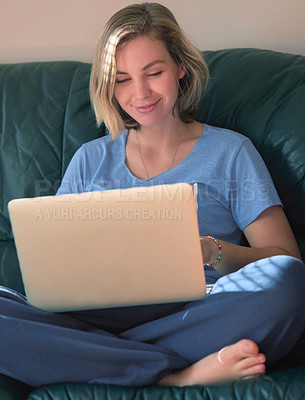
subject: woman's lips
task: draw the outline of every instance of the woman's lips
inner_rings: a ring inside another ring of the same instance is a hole
[[[135,105],[135,109],[140,113],[144,114],[152,112],[156,107],[160,100],[159,100],[155,102],[147,105],[145,106],[138,106],[136,107]]]

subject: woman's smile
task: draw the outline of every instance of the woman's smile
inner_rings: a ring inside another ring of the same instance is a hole
[[[134,107],[139,113],[144,114],[149,113],[155,110],[157,106],[161,99],[160,99],[155,102],[151,103],[147,105],[139,106],[134,106]]]

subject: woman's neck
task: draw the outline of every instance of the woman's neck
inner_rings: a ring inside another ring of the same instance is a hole
[[[131,132],[140,140],[143,147],[152,148],[161,148],[165,150],[170,149],[174,146],[180,141],[182,136],[187,136],[187,133],[189,126],[181,121],[178,122],[169,126],[164,125],[160,126],[146,127],[142,127],[136,131]]]
[[[198,139],[203,133],[203,125],[197,122],[190,124],[183,124],[179,130],[174,132],[170,131],[161,132],[160,130],[131,130],[127,138],[126,151],[126,164],[132,173],[140,179],[147,179],[157,175],[174,167],[183,161],[192,151]]]
[[[195,139],[201,136],[202,134],[203,125],[200,123],[195,121],[190,124],[182,123],[184,122],[180,121],[178,123],[160,127],[161,126],[149,127],[142,127],[136,131],[135,130],[131,130],[132,137],[133,136],[140,140],[142,146],[149,148],[165,149],[170,149],[175,146],[183,139],[183,141],[188,140]]]

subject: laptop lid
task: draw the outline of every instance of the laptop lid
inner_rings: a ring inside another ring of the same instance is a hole
[[[127,306],[134,305],[194,300],[205,296],[205,280],[199,234],[196,208],[191,184],[178,184],[143,187],[57,196],[51,196],[12,200],[9,204],[9,211],[25,290],[29,303],[36,307],[53,312]]]

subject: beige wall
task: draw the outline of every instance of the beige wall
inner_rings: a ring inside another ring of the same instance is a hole
[[[0,62],[5,63],[25,61],[64,60],[70,60],[91,61],[98,38],[104,24],[111,15],[120,8],[136,0],[0,0]],[[305,0],[164,0],[160,2],[171,8],[183,28],[194,41],[200,49],[217,49],[231,47],[258,47],[305,55]]]

